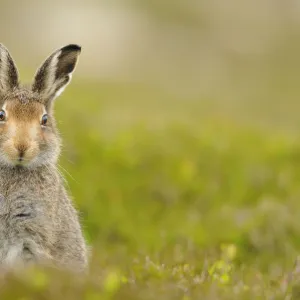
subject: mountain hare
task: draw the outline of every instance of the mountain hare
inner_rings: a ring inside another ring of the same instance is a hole
[[[55,124],[53,113],[53,102],[71,80],[81,48],[76,45],[68,45],[54,52],[37,71],[32,86],[28,88],[19,86],[18,72],[11,56],[6,48],[0,43],[0,270],[10,270],[30,264],[45,264],[73,271],[85,271],[87,266],[87,248],[82,233],[76,210],[67,194],[63,184],[63,179],[57,169],[56,164],[60,151],[60,139]]]

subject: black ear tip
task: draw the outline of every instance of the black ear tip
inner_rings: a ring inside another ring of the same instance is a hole
[[[70,44],[66,46],[61,49],[63,51],[72,51],[81,52],[81,46],[80,46],[76,44]]]

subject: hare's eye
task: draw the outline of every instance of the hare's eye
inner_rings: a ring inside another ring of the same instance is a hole
[[[6,114],[4,110],[0,110],[0,122],[2,122],[6,120]]]
[[[47,124],[48,119],[48,115],[46,114],[45,113],[42,117],[41,121],[41,125],[44,126]]]

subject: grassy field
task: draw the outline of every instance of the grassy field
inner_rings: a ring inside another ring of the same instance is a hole
[[[275,117],[282,111],[265,110],[265,114],[258,119],[253,119],[260,106],[235,113],[235,103],[227,103],[226,107],[220,102],[212,100],[188,99],[183,101],[154,88],[138,85],[100,83],[80,86],[76,82],[57,102],[57,117],[64,142],[60,168],[68,181],[69,189],[80,212],[87,239],[94,249],[90,267],[90,274],[85,278],[73,278],[65,274],[42,270],[30,270],[25,274],[12,275],[1,280],[0,299],[28,300],[35,299],[84,299],[88,300],[105,299],[182,299],[300,299],[300,266],[296,261],[300,248],[300,141],[295,130],[282,129]],[[290,127],[297,129],[297,114],[295,110],[293,119],[288,115],[282,117]]]

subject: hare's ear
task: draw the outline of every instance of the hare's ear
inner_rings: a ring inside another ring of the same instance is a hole
[[[39,94],[40,99],[47,105],[58,96],[59,96],[70,81],[78,59],[78,57],[81,51],[81,47],[77,45],[71,44],[55,51],[52,55],[47,58],[46,60],[38,70],[35,76],[32,88],[32,91]]]
[[[2,97],[7,93],[11,92],[13,89],[17,88],[19,84],[18,81],[18,72],[14,62],[6,47],[1,44],[0,45],[0,97]]]

